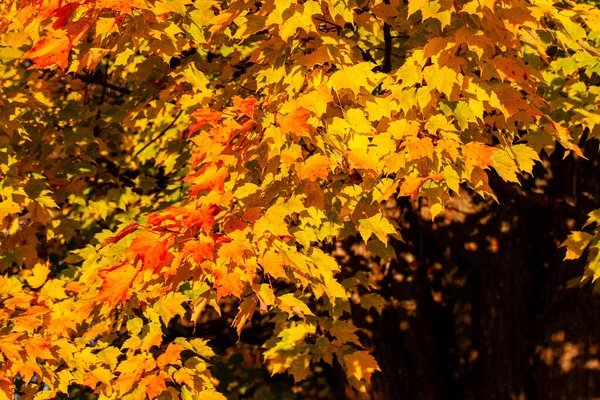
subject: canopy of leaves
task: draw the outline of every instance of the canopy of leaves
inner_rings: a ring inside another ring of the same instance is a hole
[[[239,333],[256,312],[267,313],[275,325],[275,335],[264,343],[264,362],[270,373],[290,372],[296,381],[304,379],[312,363],[337,361],[356,390],[366,392],[372,375],[381,368],[363,347],[348,316],[351,296],[369,287],[368,279],[339,279],[339,263],[320,245],[358,234],[373,249],[385,249],[389,236],[402,237],[379,205],[395,195],[427,197],[434,219],[461,186],[485,198],[495,198],[486,173],[493,171],[506,181],[518,183],[522,174],[531,174],[541,152],[551,153],[558,144],[580,156],[579,142],[600,133],[599,87],[593,84],[600,70],[600,13],[595,7],[564,1],[539,0],[279,1],[146,0],[114,1],[11,0],[0,2],[0,220],[3,227],[0,256],[0,399],[11,399],[14,393],[48,399],[76,384],[90,388],[102,398],[223,398],[209,369],[213,352],[202,336],[200,319],[209,308],[218,311],[228,295],[241,301],[233,324]],[[598,235],[575,233],[568,239],[568,258],[577,257],[590,242],[597,251]],[[193,336],[172,337],[165,334],[175,318],[196,326]],[[362,306],[382,310],[381,297],[367,295]],[[590,252],[593,277],[597,278],[598,253]]]

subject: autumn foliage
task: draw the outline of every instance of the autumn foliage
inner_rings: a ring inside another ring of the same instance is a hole
[[[290,373],[296,382],[305,379],[314,363],[338,363],[357,392],[368,392],[370,378],[381,366],[361,343],[349,314],[351,301],[381,311],[386,300],[371,292],[369,275],[345,276],[326,245],[355,235],[380,259],[394,258],[389,236],[401,241],[402,233],[380,205],[395,196],[423,197],[435,219],[453,195],[464,189],[484,198],[496,198],[487,178],[491,172],[515,184],[558,145],[581,157],[581,143],[598,137],[600,53],[600,10],[570,1],[535,0],[281,1],[143,0],[8,0],[0,3],[0,267],[0,399],[12,399],[15,392],[28,398],[51,398],[77,384],[107,399],[181,398],[223,399],[210,368],[214,352],[203,334],[202,316],[210,310],[219,313],[224,300],[235,298],[238,309],[233,325],[241,339],[254,314],[269,315],[275,334],[263,344],[262,360],[270,373]],[[575,232],[566,241],[568,260],[589,254],[588,278],[600,275],[599,233]],[[183,321],[193,328],[193,335],[175,337],[167,332],[172,321]],[[591,212],[589,225],[600,224],[600,213]]]

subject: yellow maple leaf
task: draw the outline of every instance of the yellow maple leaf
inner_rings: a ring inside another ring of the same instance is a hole
[[[395,234],[396,230],[392,224],[380,213],[378,213],[368,218],[360,219],[358,223],[358,230],[366,243],[373,233],[384,243],[387,243],[387,234]]]
[[[565,260],[572,260],[580,258],[588,244],[592,241],[593,235],[589,233],[581,231],[574,231],[569,234],[567,239],[559,247],[566,247],[566,251]]]
[[[513,154],[520,169],[530,174],[532,173],[535,161],[541,162],[538,153],[532,148],[524,144],[519,144],[511,146],[511,150]]]
[[[505,149],[497,149],[492,155],[493,166],[502,179],[509,182],[518,182],[517,171],[518,173],[518,168],[510,153]]]
[[[262,217],[257,220],[254,226],[253,233],[256,236],[260,236],[268,231],[275,235],[290,236],[285,218],[289,215],[289,211],[284,207],[280,205],[272,205]]]
[[[305,303],[299,299],[295,297],[293,293],[289,293],[278,297],[276,303],[283,311],[288,313],[290,316],[297,315],[304,319],[304,315],[314,315]]]
[[[182,316],[185,314],[185,310],[181,304],[189,301],[188,297],[181,293],[171,292],[166,295],[158,301],[153,305],[154,310],[159,314],[165,325],[167,325],[174,316],[178,315]]]
[[[371,375],[376,371],[380,371],[379,365],[373,356],[366,351],[357,351],[355,352],[344,356],[344,362],[346,365],[348,377],[353,377],[360,381],[363,380],[370,381]]]
[[[378,77],[372,70],[374,66],[370,63],[366,62],[362,62],[349,67],[343,68],[331,75],[328,82],[328,86],[338,93],[345,89],[350,90],[354,95],[358,95],[364,87],[369,93],[377,85]]]
[[[50,271],[49,267],[45,264],[37,263],[34,267],[32,271],[32,275],[26,278],[27,282],[31,287],[35,289],[41,287],[45,282]]]
[[[424,68],[423,75],[425,80],[429,86],[434,88],[445,95],[447,99],[451,100],[451,94],[455,83],[459,83],[457,72],[446,66],[439,67],[439,66],[435,64]]]
[[[227,398],[222,394],[214,390],[202,390],[196,397],[197,400],[227,400]]]
[[[21,211],[21,206],[18,204],[9,199],[0,202],[0,222],[6,216],[12,214],[17,213]]]
[[[329,173],[334,162],[328,157],[324,155],[320,154],[315,154],[306,159],[303,163],[299,163],[298,174],[300,180],[304,180],[315,181],[317,178],[322,179],[327,179]]]

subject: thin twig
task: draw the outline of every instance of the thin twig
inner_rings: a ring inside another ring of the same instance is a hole
[[[241,88],[244,89],[249,92],[255,95],[256,95],[260,94],[256,91],[246,87],[244,85],[240,85]]]
[[[342,31],[343,29],[343,27],[336,23],[319,17],[314,17],[314,19],[320,21],[320,22],[328,24],[334,27],[338,32],[338,33]]]
[[[180,110],[171,123],[153,139],[145,145],[138,151],[134,154],[134,157],[136,157],[149,146],[156,141],[161,137],[170,129],[174,126],[175,122],[176,122],[183,112],[183,110]]]

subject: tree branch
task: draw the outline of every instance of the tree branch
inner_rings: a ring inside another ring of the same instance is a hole
[[[102,80],[98,79],[93,76],[86,75],[82,74],[74,74],[73,77],[82,81],[86,83],[99,85],[103,87],[103,88],[107,88],[112,90],[121,92],[127,94],[131,94],[132,92],[131,90],[124,88],[118,86]]]
[[[149,146],[156,141],[161,137],[170,129],[174,126],[175,122],[176,122],[183,112],[183,110],[180,110],[171,123],[162,131],[154,138],[134,154],[134,157],[136,157]]]

